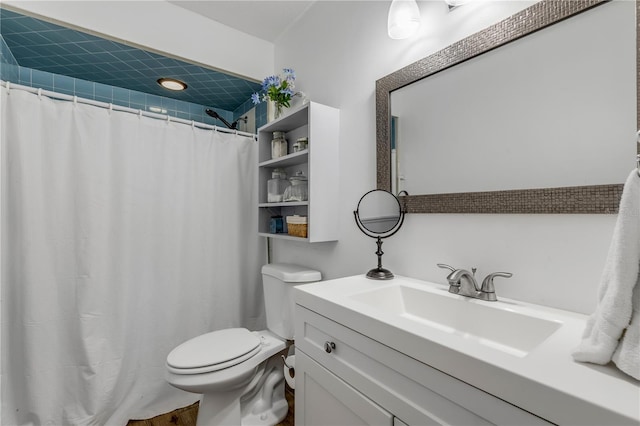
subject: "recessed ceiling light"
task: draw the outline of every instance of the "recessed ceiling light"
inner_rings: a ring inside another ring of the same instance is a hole
[[[171,78],[161,78],[157,80],[158,85],[159,84],[163,87],[170,90],[179,91],[184,90],[188,87],[187,84],[179,80]]]

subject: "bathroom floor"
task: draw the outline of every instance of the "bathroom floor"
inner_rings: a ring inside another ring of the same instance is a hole
[[[198,402],[188,406],[145,420],[130,420],[126,426],[196,426],[198,407]],[[285,395],[289,406],[289,410],[285,419],[276,426],[294,426],[294,393],[287,385]]]

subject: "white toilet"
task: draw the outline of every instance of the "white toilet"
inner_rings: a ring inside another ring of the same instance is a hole
[[[286,340],[294,340],[294,312],[293,285],[321,281],[320,272],[292,264],[269,264],[263,266],[262,271],[266,316],[268,330],[252,332],[244,328],[223,329],[202,335],[186,341],[171,351],[167,357],[167,368],[166,381],[175,387],[190,392],[203,394],[200,402],[197,420],[197,426],[214,425],[275,425],[287,415],[288,407],[284,394],[283,360],[278,355],[286,346]]]

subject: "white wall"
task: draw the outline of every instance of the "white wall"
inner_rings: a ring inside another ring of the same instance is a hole
[[[319,1],[277,41],[274,49],[273,45],[223,26],[165,2],[39,2],[4,0],[3,4],[17,10],[43,16],[194,62],[225,69],[258,80],[282,67],[293,67],[298,74],[297,87],[307,93],[313,101],[341,108],[340,157],[337,161],[342,179],[340,200],[336,200],[335,223],[340,229],[340,242],[309,244],[286,241],[274,241],[274,261],[294,262],[317,268],[328,279],[365,272],[376,265],[374,240],[362,235],[353,221],[353,212],[362,194],[375,187],[375,81],[385,75],[529,6],[531,1],[501,1],[467,5],[448,13],[443,1],[419,1],[425,24],[417,36],[408,40],[390,40],[385,32],[389,1]],[[384,265],[397,274],[444,283],[446,273],[434,265],[440,262],[467,268],[478,266],[478,276],[499,270],[514,272],[514,278],[496,281],[498,295],[586,313],[594,309],[597,288],[616,217],[606,215],[408,215],[402,230],[384,243]],[[221,31],[235,41],[233,54],[221,54],[217,49],[207,49],[209,37],[220,36]],[[156,30],[164,26],[180,29],[169,33]]]
[[[289,241],[274,241],[274,261],[294,262],[319,269],[326,279],[363,273],[376,265],[374,240],[361,235],[353,221],[353,212],[361,195],[375,186],[375,81],[385,75],[529,6],[533,2],[509,1],[465,5],[448,14],[443,1],[419,1],[425,23],[418,36],[408,40],[390,40],[385,32],[389,1],[336,2],[318,2],[276,42],[276,67],[293,67],[298,74],[297,87],[308,94],[312,100],[340,108],[341,116],[339,169],[342,179],[340,200],[336,200],[335,222],[341,236],[339,242],[308,245]],[[596,291],[616,219],[616,215],[499,215],[413,214],[407,216],[403,229],[385,242],[383,264],[397,274],[443,283],[447,272],[437,268],[436,263],[442,262],[467,269],[477,265],[479,277],[494,271],[508,271],[515,274],[510,280],[496,280],[497,295],[589,314],[595,306]]]
[[[40,18],[69,27],[79,29],[99,36],[156,52],[171,57],[229,72],[238,76],[260,81],[266,76],[273,73],[274,49],[273,44],[229,27],[180,7],[164,1],[43,1],[3,0],[3,6],[21,13]]]

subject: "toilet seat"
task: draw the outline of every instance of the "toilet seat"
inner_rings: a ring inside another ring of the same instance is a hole
[[[186,375],[207,373],[221,370],[239,364],[256,355],[261,349],[261,340],[257,334],[244,328],[232,328],[212,332],[198,336],[185,342],[174,349],[167,357],[167,367],[172,373]]]

